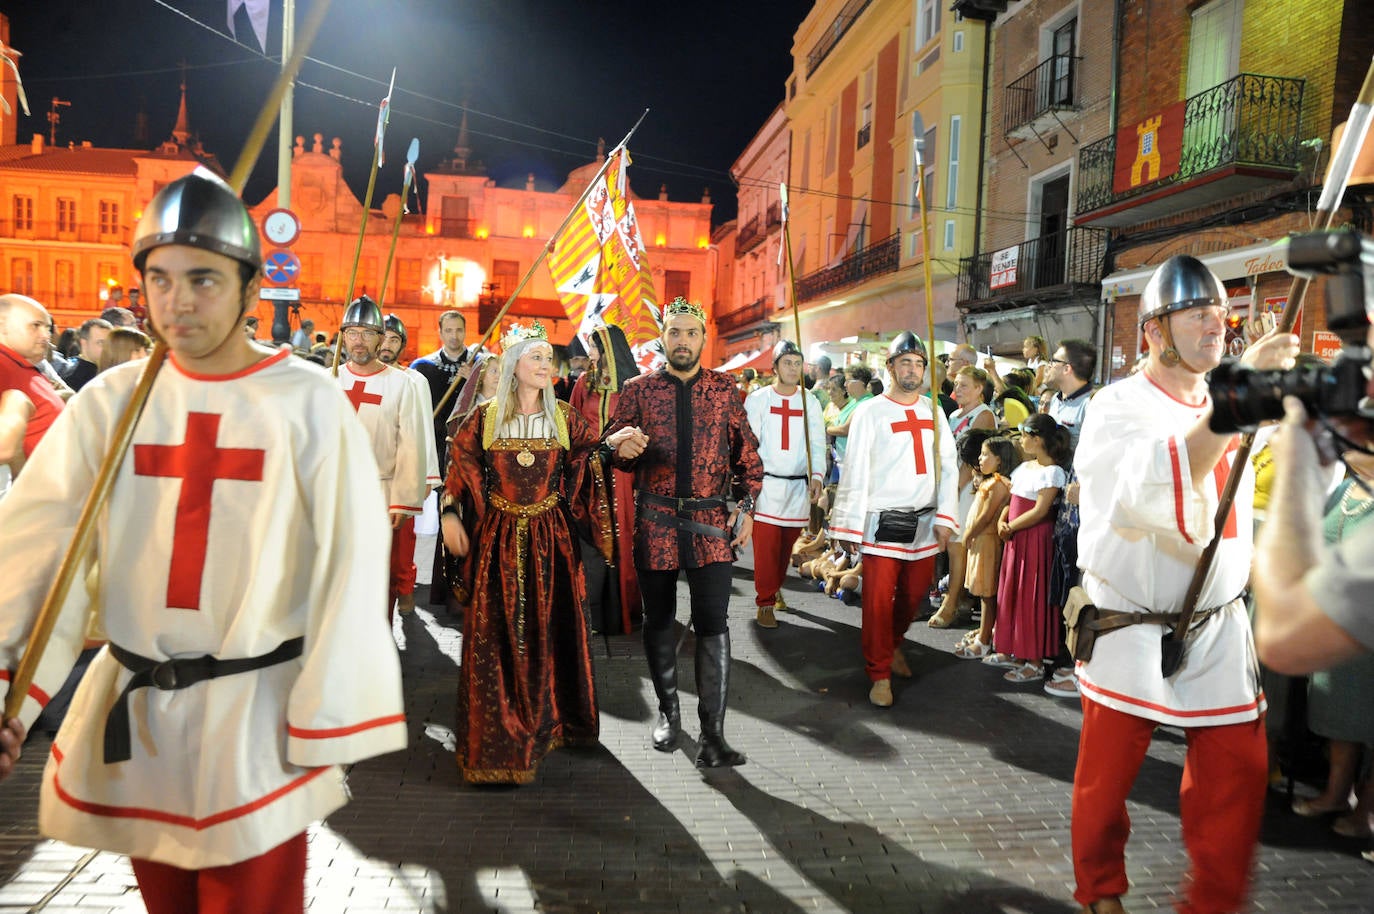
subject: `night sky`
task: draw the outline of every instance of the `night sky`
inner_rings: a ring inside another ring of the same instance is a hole
[[[534,172],[541,189],[560,186],[569,170],[592,159],[600,136],[611,146],[625,135],[645,107],[652,109],[631,143],[631,181],[638,195],[654,197],[666,182],[671,200],[696,201],[709,184],[717,223],[734,216],[735,202],[728,169],[782,97],[794,31],[813,4],[799,0],[612,3],[595,0],[335,0],[310,56],[351,73],[307,60],[299,80],[367,105],[297,85],[294,134],[342,137],[346,177],[360,200],[366,187],[377,106],[394,65],[398,81],[375,201],[399,189],[406,146],[412,136],[420,137],[420,172],[451,156],[466,99],[473,155],[500,184],[523,186],[526,173]],[[37,0],[4,3],[33,117],[19,120],[19,141],[48,130],[47,114],[53,95],[72,103],[61,110],[58,143],[88,140],[97,146],[134,147],[139,108],[147,112],[149,147],[167,138],[175,121],[180,63],[186,63],[191,128],[230,170],[280,65],[263,59],[242,11],[238,36],[246,49],[193,23],[172,8],[227,35],[226,0],[107,0],[90,4]],[[253,204],[275,185],[275,131],[244,194]],[[270,57],[280,51],[281,1],[273,0],[267,44]],[[312,0],[297,0],[298,33]]]

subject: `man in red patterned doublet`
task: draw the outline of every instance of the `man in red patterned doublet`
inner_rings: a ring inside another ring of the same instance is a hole
[[[616,466],[636,472],[637,509],[635,562],[645,606],[644,645],[661,712],[653,734],[655,749],[672,752],[681,726],[676,685],[675,591],[679,570],[685,570],[692,597],[692,619],[696,632],[696,673],[702,734],[696,763],[700,768],[742,764],[745,758],[725,744],[723,728],[730,656],[727,611],[734,549],[747,543],[752,531],[752,509],[762,483],[762,464],[757,452],[758,443],[729,376],[699,367],[705,339],[705,318],[701,307],[679,298],[665,308],[663,340],[668,366],[626,383],[605,436],[627,427],[638,427],[647,437],[647,447],[635,458],[616,457]],[[734,512],[726,511],[727,495],[739,501]]]

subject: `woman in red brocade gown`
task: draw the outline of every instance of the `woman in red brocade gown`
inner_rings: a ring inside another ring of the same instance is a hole
[[[612,474],[613,505],[616,540],[614,562],[609,564],[590,546],[583,544],[591,622],[593,628],[610,633],[631,633],[642,612],[641,596],[634,565],[634,473],[615,469]],[[570,397],[570,405],[581,413],[599,433],[604,431],[614,413],[624,384],[640,373],[623,330],[619,326],[607,325],[595,329],[587,345],[590,367],[577,380]]]
[[[585,527],[587,537],[600,541],[610,524],[596,431],[579,414],[552,397],[553,353],[541,324],[515,329],[504,339],[501,380],[495,400],[475,410],[459,427],[451,448],[441,529],[450,552],[463,558],[460,598],[466,606],[456,725],[457,759],[464,780],[475,783],[529,783],[542,756],[564,744],[595,743],[599,729],[593,674],[581,605],[585,586],[574,524]],[[613,448],[630,435],[609,442]]]

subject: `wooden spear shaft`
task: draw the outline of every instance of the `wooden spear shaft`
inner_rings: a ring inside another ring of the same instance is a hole
[[[473,351],[480,350],[496,329],[519,295],[547,256],[552,245],[571,223],[578,213],[588,195],[607,170],[615,155],[624,149],[649,111],[647,107],[634,125],[622,140],[606,157],[599,170],[587,185],[559,227],[544,246],[513,292],[480,338]],[[433,417],[437,418],[456,391],[463,376],[456,374],[434,409]]]
[[[418,155],[419,146],[418,138],[412,138],[407,157],[407,167],[405,168],[400,206],[394,221],[388,254],[377,299],[378,308],[382,309],[397,246],[400,229],[405,213],[414,174],[414,165]]]
[[[11,680],[4,707],[4,719],[10,719],[18,716],[84,555],[90,548],[97,519],[112,490],[117,472],[131,443],[134,431],[168,351],[165,341],[158,339],[143,368],[131,398],[117,422],[107,451],[84,503],[72,539],[32,628],[23,654]],[[323,22],[331,0],[317,0],[291,56],[279,75],[261,110],[229,179],[230,186],[240,193],[260,154],[285,92],[296,76]]]
[[[785,182],[780,184],[780,198],[783,219],[784,255],[787,261],[787,270],[792,301],[792,314],[795,334],[799,351],[802,345],[799,311],[799,302],[790,239],[789,203],[787,186]],[[808,486],[814,465],[810,436],[808,394],[805,387],[801,384],[803,421],[803,438],[805,445],[807,458]]]
[[[935,505],[939,505],[941,474],[941,461],[939,447],[940,425],[938,420],[940,411],[939,390],[934,382],[935,372],[933,364],[935,339],[932,276],[930,257],[928,214],[925,202],[924,170],[922,153],[923,139],[918,136],[914,141],[916,145],[917,192],[919,207],[924,288],[928,333],[927,363],[926,371],[930,381],[930,394],[932,414],[932,443],[934,452],[933,469],[935,496]]]

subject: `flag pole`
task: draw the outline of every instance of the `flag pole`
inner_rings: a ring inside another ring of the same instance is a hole
[[[412,138],[407,153],[407,158],[404,170],[403,186],[400,206],[394,221],[389,250],[377,300],[378,309],[382,309],[398,239],[400,229],[415,174],[414,164],[418,158],[419,146],[418,138]]]
[[[491,322],[474,347],[474,352],[482,348],[513,305],[518,296],[547,256],[554,243],[571,223],[594,186],[605,173],[614,157],[624,149],[650,110],[646,108],[625,136],[606,156],[596,174],[589,182],[556,231],[552,234],[503,306]],[[463,376],[456,374],[434,409],[433,415],[436,419],[454,394]]]
[[[80,564],[80,558],[89,550],[97,519],[113,488],[116,473],[131,443],[134,431],[168,350],[165,341],[159,339],[147,359],[130,400],[118,420],[110,440],[110,449],[106,452],[81,510],[73,536],[29,635],[25,650],[14,672],[5,701],[3,717],[7,720],[18,716]],[[331,0],[317,0],[287,66],[283,67],[257,118],[228,182],[239,194],[261,152],[285,91],[297,74],[323,22]]]
[[[362,207],[362,214],[359,233],[348,286],[344,304],[346,309],[353,300],[358,269],[360,260],[378,172],[382,154],[382,136],[386,124],[389,120],[389,104],[395,81],[396,68],[393,68],[390,85],[379,112],[377,132],[374,138],[374,145],[368,182]],[[337,378],[341,355],[342,330],[336,331],[336,338],[331,368],[332,374]]]
[[[779,185],[784,243],[783,252],[787,262],[787,271],[792,300],[792,315],[798,350],[802,347],[799,311],[799,302],[790,239],[789,200],[787,184],[783,182]],[[804,385],[800,385],[802,394],[803,436],[806,450],[809,487],[814,465],[809,428],[809,414],[808,397]]]

